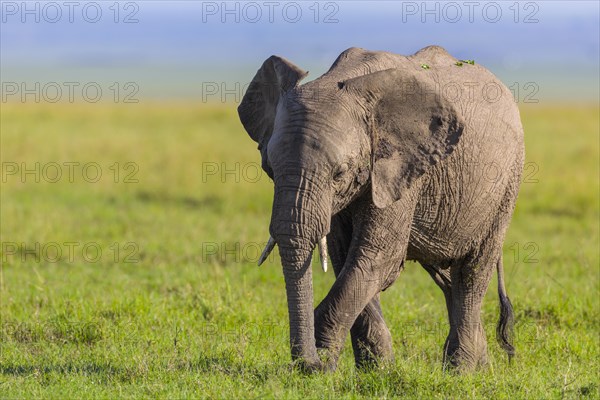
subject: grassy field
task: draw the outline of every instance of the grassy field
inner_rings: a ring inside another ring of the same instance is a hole
[[[517,207],[504,249],[507,288],[516,312],[516,358],[510,366],[495,340],[494,326],[499,312],[494,281],[487,295],[483,311],[490,351],[490,368],[470,375],[459,377],[441,370],[442,347],[447,331],[443,294],[419,265],[410,263],[395,284],[381,296],[384,311],[394,339],[395,365],[371,372],[356,372],[348,342],[336,373],[305,376],[290,368],[286,301],[282,274],[276,254],[260,268],[256,267],[257,254],[268,236],[272,187],[266,174],[259,175],[257,146],[245,135],[232,106],[197,104],[141,104],[131,105],[76,105],[2,104],[1,125],[2,186],[0,235],[2,240],[0,398],[112,398],[116,397],[303,398],[600,398],[599,222],[599,119],[597,106],[541,106],[521,108],[527,143],[527,165]],[[315,268],[315,301],[322,299],[333,282],[333,272],[324,274]]]

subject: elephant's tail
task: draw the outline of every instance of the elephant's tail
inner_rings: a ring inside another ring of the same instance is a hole
[[[514,318],[513,308],[510,300],[506,293],[504,281],[504,273],[502,259],[501,256],[497,263],[498,287],[498,291],[500,303],[500,316],[496,330],[497,339],[500,345],[506,352],[508,355],[509,363],[515,353],[515,349],[512,343],[513,336]]]

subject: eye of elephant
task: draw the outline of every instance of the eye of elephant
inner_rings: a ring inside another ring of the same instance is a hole
[[[343,163],[336,169],[334,171],[333,179],[336,181],[340,181],[344,176],[347,171],[348,171],[349,167],[347,163]]]

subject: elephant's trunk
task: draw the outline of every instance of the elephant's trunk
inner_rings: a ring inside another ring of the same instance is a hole
[[[311,261],[312,251],[303,250],[280,247],[280,251],[284,274],[285,278],[290,329],[290,341],[292,360],[300,360],[302,364],[309,368],[317,368],[320,363],[317,357],[314,330],[313,295]]]
[[[329,231],[330,215],[330,203],[324,189],[313,179],[308,179],[306,175],[300,174],[295,175],[287,174],[275,178],[275,193],[270,230],[279,247],[286,286],[290,327],[290,340],[292,359],[301,361],[301,365],[309,369],[320,368],[320,363],[315,346],[312,276],[311,263],[312,253],[319,240]]]

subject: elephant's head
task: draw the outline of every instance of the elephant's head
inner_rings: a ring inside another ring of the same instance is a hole
[[[270,229],[272,238],[268,247],[278,244],[285,277],[290,323],[290,337],[293,359],[301,358],[308,367],[321,365],[316,353],[314,334],[312,279],[310,265],[312,252],[329,231],[331,217],[361,195],[369,195],[376,207],[385,207],[400,198],[427,169],[450,153],[462,132],[462,124],[452,106],[435,94],[435,84],[423,69],[389,69],[341,81],[323,77],[300,87],[297,83],[308,74],[283,58],[272,56],[264,62],[251,83],[238,109],[241,121],[251,138],[258,143],[263,168],[274,181],[275,188]]]

